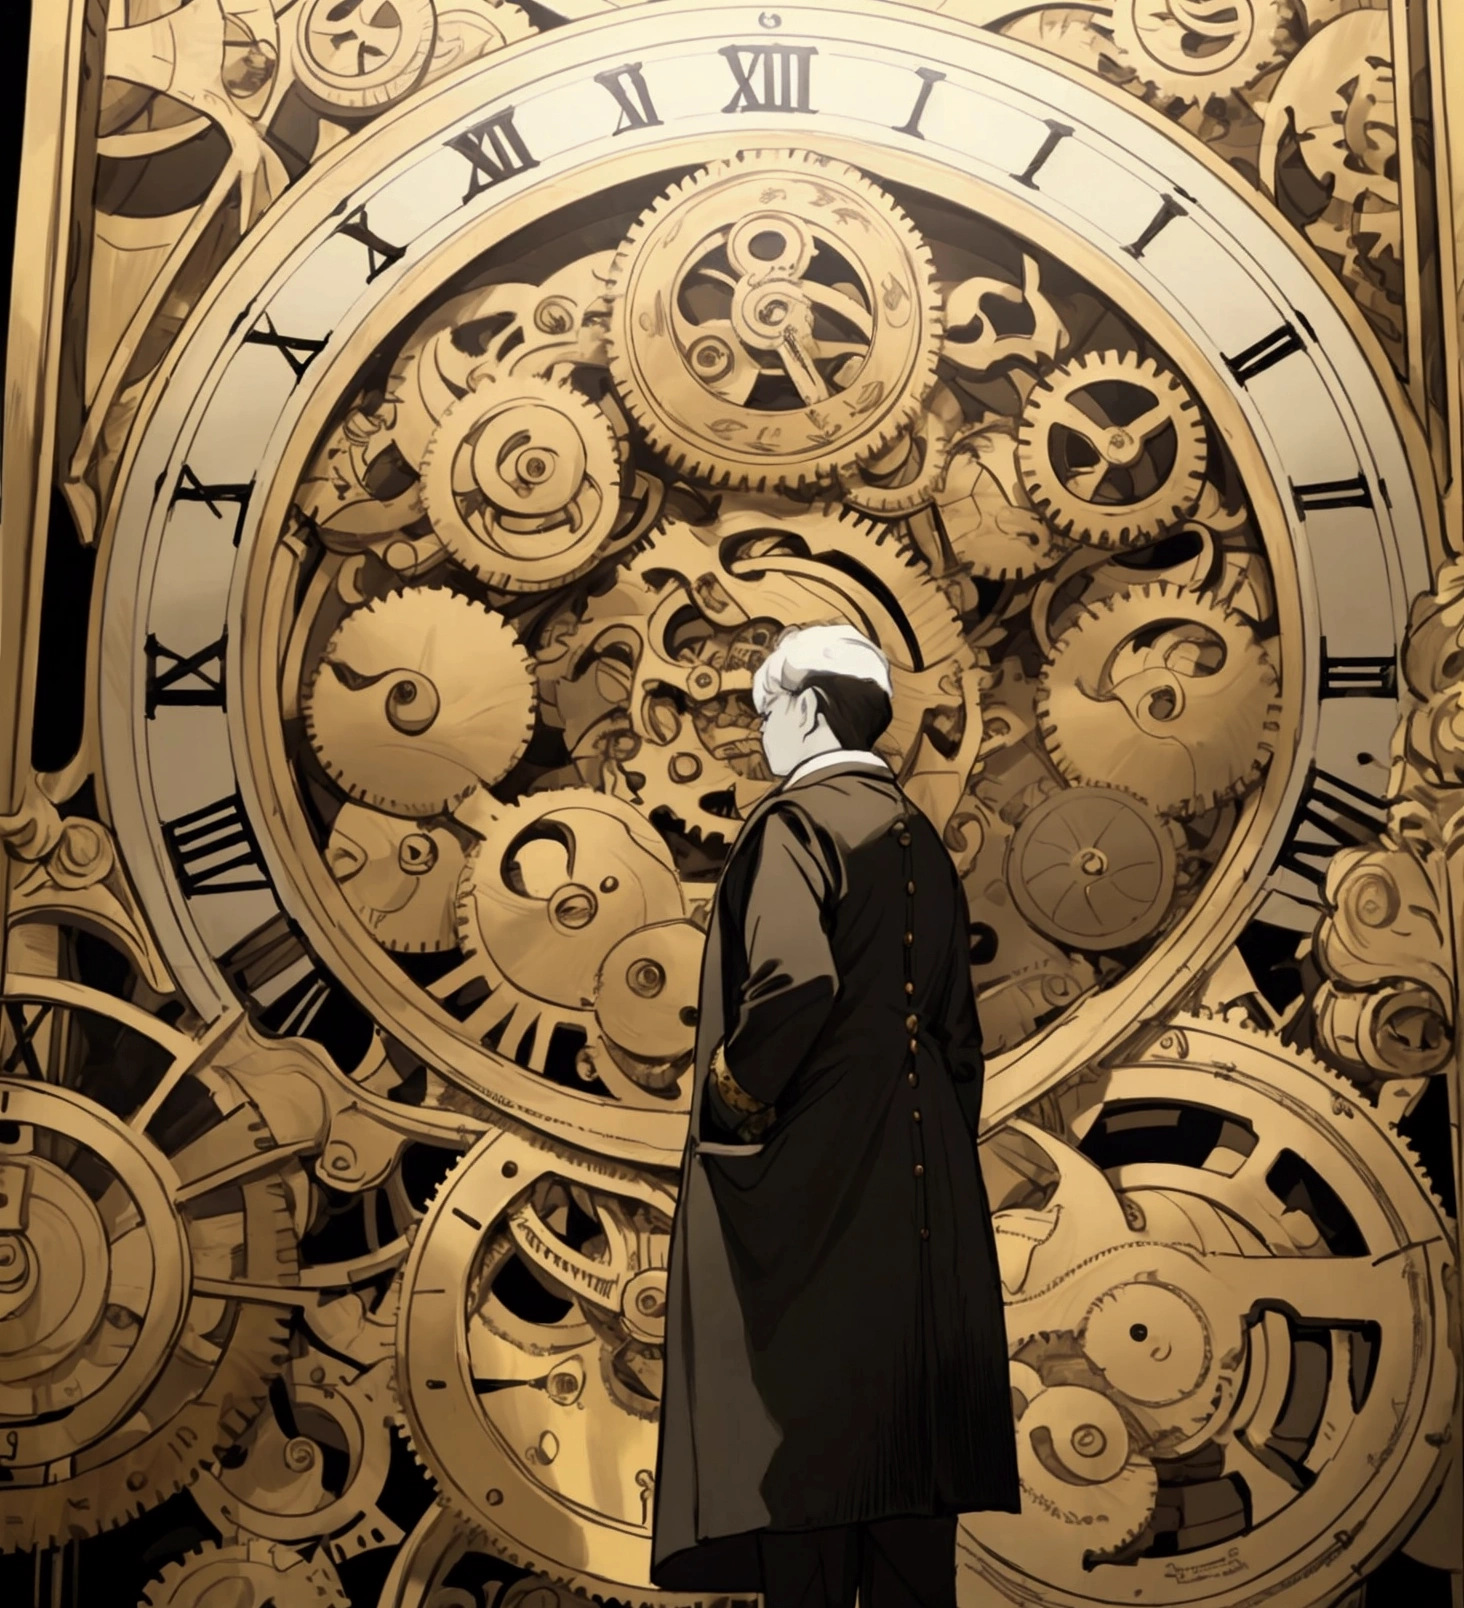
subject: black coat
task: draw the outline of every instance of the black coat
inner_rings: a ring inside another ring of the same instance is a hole
[[[867,762],[839,761],[773,791],[751,813],[726,864],[713,905],[702,976],[690,1134],[671,1245],[660,1454],[655,1488],[652,1581],[663,1589],[758,1591],[757,1529],[803,1529],[899,1515],[1018,1509],[1016,1453],[999,1276],[975,1141],[984,1067],[970,975],[967,907],[955,869],[935,829],[887,773]],[[718,1120],[707,1067],[719,1041],[735,1081],[779,1113],[760,1144],[740,1144]]]

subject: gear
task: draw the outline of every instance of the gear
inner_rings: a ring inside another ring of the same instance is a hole
[[[896,531],[832,509],[782,508],[726,497],[716,520],[704,528],[672,520],[598,598],[540,671],[552,676],[552,694],[570,750],[585,762],[598,753],[628,778],[625,790],[650,817],[662,810],[702,840],[731,838],[738,819],[771,782],[763,761],[750,694],[753,675],[784,624],[823,618],[846,619],[870,633],[891,659],[893,719],[876,746],[899,770],[911,763],[931,722],[955,729],[975,719],[975,657],[964,643],[954,611],[920,559]],[[910,784],[931,786],[920,805],[943,823],[965,780],[948,760],[939,774]]]
[[[263,1412],[240,1442],[227,1467],[203,1472],[193,1488],[194,1497],[219,1534],[303,1547],[325,1538],[325,1548],[338,1564],[372,1549],[400,1544],[404,1533],[378,1506],[391,1464],[389,1420],[396,1408],[390,1390],[390,1362],[382,1361],[360,1374],[325,1353],[310,1352],[292,1362],[287,1373],[289,1408],[286,1424],[272,1411]]]
[[[1012,840],[1006,878],[1017,907],[1034,928],[1067,947],[1089,951],[1113,951],[1149,938],[1165,919],[1175,892],[1176,852],[1182,837],[1177,827],[1155,815],[1145,803],[1114,787],[1078,787],[1059,791],[1024,815]]]
[[[1100,786],[1119,780],[1158,812],[1182,817],[1201,814],[1221,801],[1241,795],[1258,781],[1273,751],[1280,716],[1278,677],[1247,622],[1206,595],[1161,581],[1115,593],[1082,610],[1063,633],[1043,674],[1038,700],[1039,729],[1054,763],[1073,782]]]
[[[445,981],[458,990],[467,974],[489,989],[463,1025],[478,1038],[491,1033],[496,1049],[510,1058],[525,1056],[532,1070],[543,1072],[557,1030],[576,1030],[587,1040],[579,1059],[582,1074],[610,1081],[616,1094],[643,1102],[650,1098],[631,1081],[617,1076],[613,1060],[603,1055],[596,1013],[597,981],[607,961],[633,935],[652,924],[671,922],[699,956],[699,932],[682,921],[685,905],[671,855],[659,835],[630,804],[588,789],[560,789],[532,795],[503,811],[468,861],[458,901],[458,937],[466,962]]]
[[[227,1602],[229,1608],[350,1608],[350,1602],[333,1567],[317,1557],[313,1562],[286,1547],[256,1540],[241,1544],[200,1546],[190,1556],[166,1565],[145,1591],[139,1608],[219,1608]]]
[[[649,1586],[651,1505],[655,1478],[666,1262],[674,1200],[665,1186],[622,1166],[504,1131],[486,1137],[446,1179],[416,1239],[407,1268],[398,1362],[405,1421],[414,1449],[452,1509],[483,1530],[496,1553],[593,1595],[642,1605],[667,1600]]]
[[[1094,987],[1098,977],[1086,958],[1064,954],[1030,924],[1011,881],[1013,828],[988,804],[977,802],[963,806],[962,824],[973,838],[980,832],[980,845],[961,873],[967,904],[972,974],[986,1047],[994,1053],[1012,1049]]]
[[[1057,563],[1070,548],[1032,507],[1016,467],[1017,439],[1006,426],[972,431],[955,443],[948,458],[945,476],[935,499],[939,519],[954,555],[978,576],[1007,580],[1023,578]]]
[[[1218,1608],[1272,1601],[1328,1602],[1355,1581],[1355,1557],[1385,1554],[1422,1511],[1443,1475],[1457,1369],[1441,1328],[1453,1277],[1450,1227],[1407,1150],[1354,1087],[1277,1038],[1219,1018],[1179,1017],[1143,1051],[1067,1097],[1069,1144],[1020,1120],[988,1143],[986,1172],[1012,1198],[1041,1204],[996,1211],[994,1222],[1015,1362],[1046,1385],[1096,1390],[1121,1414],[1133,1454],[1153,1458],[1159,1477],[1155,1526],[1137,1535],[1110,1573],[1077,1533],[1065,1544],[992,1514],[964,1519],[971,1590],[1026,1601],[1034,1580],[1054,1608],[1164,1599],[1180,1566],[1206,1582]],[[1049,1448],[1064,1462],[1063,1436],[1053,1433]]]
[[[328,116],[375,116],[408,95],[427,71],[436,37],[436,15],[432,0],[394,0],[386,6],[367,0],[306,0],[296,15],[294,78],[300,94]]]
[[[1194,511],[1204,486],[1208,459],[1205,420],[1185,383],[1155,360],[1110,350],[1087,354],[1063,365],[1041,381],[1031,395],[1020,426],[1017,463],[1028,496],[1063,535],[1106,548],[1127,547],[1149,539]]]
[[[596,1023],[607,1042],[629,1055],[653,1064],[682,1063],[693,1050],[704,933],[691,921],[677,920],[650,925],[621,939],[607,954],[598,973],[595,994]]]
[[[1021,1514],[985,1514],[978,1523],[983,1547],[1002,1556],[1009,1547],[1020,1555],[1038,1544],[1069,1550],[1077,1543],[1088,1554],[1112,1553],[1142,1533],[1153,1513],[1158,1481],[1153,1462],[1131,1450],[1127,1426],[1120,1410],[1102,1392],[1079,1385],[1055,1384],[1035,1393],[1017,1419],[1018,1474],[1022,1501]],[[1013,1363],[1014,1374],[1023,1366]]]
[[[50,1043],[74,1068],[62,1082],[0,1079],[5,1124],[0,1136],[0,1441],[7,1453],[0,1546],[7,1550],[46,1547],[123,1523],[182,1489],[244,1430],[283,1359],[284,1322],[297,1276],[297,1248],[274,1139],[240,1083],[210,1060],[208,1050],[163,1026],[118,1026],[110,997],[73,984],[36,982],[26,994],[58,1009]]]
[[[1123,65],[1130,67],[1158,96],[1204,103],[1228,97],[1248,88],[1287,58],[1295,44],[1288,25],[1295,13],[1290,0],[1115,0],[1110,28]]]
[[[897,205],[858,170],[807,150],[745,151],[697,172],[668,191],[632,226],[614,268],[608,365],[620,395],[653,444],[689,477],[762,491],[825,481],[882,452],[915,417],[935,377],[941,315],[928,249]]]
[[[355,804],[345,804],[337,816],[323,857],[351,907],[377,941],[390,951],[409,953],[439,952],[455,947],[454,900],[464,861],[462,846],[445,828],[429,828]]]
[[[614,532],[620,512],[621,456],[615,433],[602,411],[566,383],[534,377],[500,379],[485,376],[445,411],[424,453],[421,496],[436,533],[455,558],[492,588],[513,591],[540,591],[566,583],[594,566]]]
[[[330,640],[302,700],[308,736],[325,770],[353,797],[396,815],[419,818],[451,810],[479,787],[499,781],[521,757],[532,733],[536,698],[528,658],[503,619],[470,600],[441,588],[419,588],[395,594],[350,613]]]

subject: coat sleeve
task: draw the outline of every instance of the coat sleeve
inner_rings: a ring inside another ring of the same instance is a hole
[[[973,1133],[977,1132],[983,1091],[985,1062],[982,1033],[976,1006],[969,957],[967,910],[963,888],[953,875],[954,894],[952,935],[946,958],[945,985],[941,1024],[958,1096],[967,1124]]]
[[[761,837],[743,923],[747,975],[722,1047],[727,1067],[736,1083],[756,1100],[775,1105],[790,1078],[819,1039],[839,991],[839,979],[828,938],[841,881],[835,855],[802,811],[778,805],[761,822]]]

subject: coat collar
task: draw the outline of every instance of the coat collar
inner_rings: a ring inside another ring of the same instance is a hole
[[[885,764],[877,765],[863,759],[849,759],[826,765],[810,771],[803,776],[781,782],[755,803],[742,823],[733,845],[733,853],[738,845],[748,840],[750,828],[779,801],[802,788],[848,774],[862,775],[887,781],[891,786],[897,785],[892,770]]]

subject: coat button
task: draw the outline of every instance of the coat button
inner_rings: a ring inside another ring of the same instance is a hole
[[[917,1163],[914,1167],[914,1175],[918,1178],[923,1176],[924,1172],[923,1164]]]
[[[916,890],[915,881],[911,880],[906,883],[906,890],[908,895],[913,895]]]
[[[913,982],[907,980],[904,985],[904,990],[907,996],[912,996],[915,991],[915,986]]]
[[[920,1231],[920,1237],[924,1240],[928,1240],[929,1236],[929,1231],[928,1227],[922,1227]]]
[[[901,846],[909,846],[912,841],[911,835],[907,832],[902,832],[898,840]]]
[[[918,1029],[919,1023],[918,1015],[912,1013],[906,1017],[905,1024],[907,1031],[913,1034]]]
[[[921,1112],[917,1109],[912,1110],[912,1118],[917,1123],[921,1121]]]
[[[914,936],[913,931],[906,931],[903,936],[903,942],[907,947],[913,945]]]
[[[918,1074],[912,1070],[906,1074],[908,1084],[913,1087],[918,1085]]]
[[[897,818],[891,825],[890,830],[892,834],[903,832],[907,825],[906,818]]]
[[[910,1051],[912,1055],[917,1054],[919,1049],[919,1040],[913,1037],[908,1040]]]

